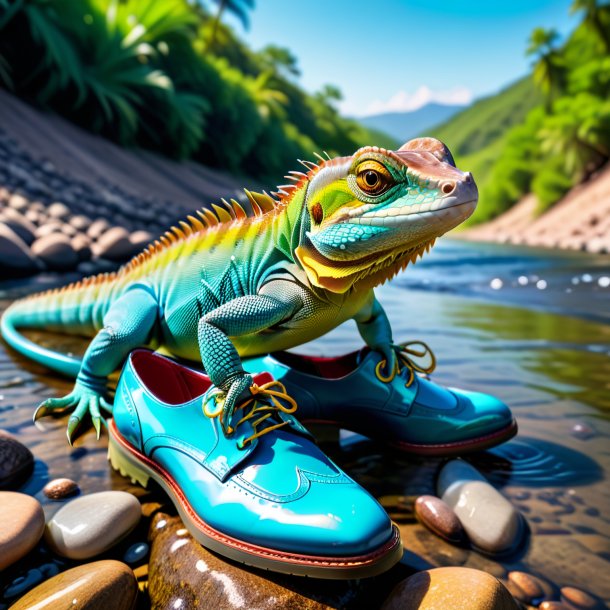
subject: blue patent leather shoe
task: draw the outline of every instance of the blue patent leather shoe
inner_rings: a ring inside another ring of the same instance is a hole
[[[109,458],[113,467],[145,486],[152,478],[168,493],[189,531],[204,546],[234,560],[257,567],[286,573],[324,578],[350,579],[376,575],[388,569],[402,557],[402,549],[399,532],[377,501],[343,472],[315,445],[307,431],[292,415],[297,405],[268,373],[256,376],[252,397],[238,406],[230,422],[224,422],[229,436],[223,433],[221,396],[205,375],[152,352],[139,349],[131,353],[123,369],[116,393],[112,420],[109,424]]]
[[[414,361],[412,357],[433,356],[425,344],[415,342],[404,346],[394,371],[387,372],[381,355],[367,348],[336,358],[310,357],[287,352],[282,352],[243,361],[244,368],[250,372],[268,371],[285,386],[287,391],[298,403],[297,417],[306,424],[317,423],[334,425],[385,442],[410,453],[433,456],[458,455],[491,447],[510,439],[517,433],[517,425],[509,409],[504,403],[490,395],[440,386],[415,373],[422,370]]]

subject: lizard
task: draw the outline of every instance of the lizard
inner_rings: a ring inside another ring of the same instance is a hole
[[[68,442],[89,413],[99,440],[101,411],[111,413],[112,405],[107,390],[108,376],[118,368],[131,350],[141,346],[164,347],[177,357],[200,362],[223,398],[223,430],[230,435],[229,421],[237,404],[249,394],[254,379],[242,366],[241,358],[290,348],[317,338],[347,320],[354,319],[365,344],[382,354],[388,371],[394,370],[400,348],[393,341],[390,323],[373,290],[429,250],[436,239],[468,218],[477,206],[478,192],[471,174],[457,169],[449,148],[434,138],[418,138],[393,151],[373,146],[363,147],[350,156],[304,161],[305,172],[289,172],[290,183],[269,194],[246,191],[249,206],[233,200],[203,208],[178,224],[115,272],[100,274],[14,302],[1,318],[1,334],[14,349],[57,372],[75,378],[74,388],[66,397],[45,399],[33,418],[56,411],[73,410],[67,426]],[[92,337],[82,360],[41,347],[18,332],[22,328],[41,328]]]

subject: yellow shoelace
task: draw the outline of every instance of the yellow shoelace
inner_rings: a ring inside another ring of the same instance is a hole
[[[239,448],[243,448],[245,444],[265,434],[289,424],[287,420],[258,430],[260,425],[276,413],[281,412],[292,415],[297,409],[297,403],[292,397],[288,395],[283,384],[278,381],[271,381],[260,386],[253,384],[250,388],[251,396],[236,407],[234,412],[245,411],[249,406],[254,405],[235,425],[227,427],[227,433],[232,434],[243,422],[250,421],[254,432],[251,436],[247,437],[240,441]],[[222,425],[222,401],[217,401],[219,407],[213,412],[208,410],[207,403],[203,405],[203,413],[210,418],[220,417]],[[270,403],[260,401],[260,397],[269,399]],[[290,407],[284,406],[281,401],[288,403]],[[275,387],[279,389],[271,389]]]
[[[427,344],[421,341],[413,341],[401,344],[393,369],[388,376],[384,376],[382,372],[387,365],[386,359],[382,359],[375,367],[375,374],[380,381],[387,383],[393,381],[396,376],[401,374],[404,369],[408,369],[409,375],[404,387],[410,387],[415,378],[415,373],[429,374],[432,373],[436,366],[436,359],[433,352]],[[412,359],[415,358],[423,358],[428,357],[431,362],[427,365],[419,364]]]

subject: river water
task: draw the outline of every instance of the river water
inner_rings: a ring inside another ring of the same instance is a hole
[[[401,528],[406,551],[402,564],[411,570],[444,565],[462,565],[480,568],[504,578],[507,570],[518,569],[542,576],[556,586],[576,585],[610,602],[610,444],[610,257],[443,240],[427,257],[378,290],[378,297],[390,316],[396,341],[424,339],[436,353],[438,365],[432,379],[438,383],[495,394],[511,407],[519,423],[519,436],[499,447],[467,458],[525,514],[531,531],[527,544],[512,557],[494,558],[441,542],[415,521],[411,505],[417,494],[434,493],[434,480],[442,460],[406,457],[350,433],[342,434],[341,444],[326,444],[332,457],[379,499]],[[58,507],[43,497],[41,489],[47,479],[67,475],[77,480],[85,493],[109,488],[130,490],[145,499],[148,495],[109,470],[105,461],[105,437],[98,443],[90,431],[84,434],[71,451],[65,443],[65,419],[47,418],[39,430],[31,424],[32,408],[45,397],[66,392],[70,384],[27,362],[0,344],[0,427],[10,431],[31,448],[37,458],[35,474],[23,489],[39,498],[50,516]],[[348,323],[298,351],[316,354],[338,354],[361,347],[355,325]],[[16,296],[39,288],[57,278],[38,278],[24,283],[0,284],[0,309]],[[40,334],[36,340],[73,352],[83,351],[85,341]]]

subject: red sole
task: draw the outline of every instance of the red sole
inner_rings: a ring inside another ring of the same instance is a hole
[[[513,419],[511,423],[506,427],[493,433],[465,441],[461,441],[453,443],[435,444],[417,444],[399,441],[389,441],[389,445],[407,453],[418,455],[433,457],[444,457],[464,454],[490,448],[507,441],[515,436],[518,431],[517,421]],[[312,419],[303,421],[303,425],[312,424],[319,424],[340,427],[343,425],[339,422],[329,420]]]
[[[122,449],[155,473],[171,491],[174,500],[178,502],[183,511],[188,517],[191,523],[195,527],[205,536],[228,548],[244,553],[253,557],[298,566],[305,566],[320,569],[337,570],[353,570],[369,568],[375,572],[375,566],[388,556],[396,554],[398,560],[402,554],[398,555],[398,550],[402,548],[400,534],[396,526],[392,524],[393,533],[389,540],[381,547],[375,551],[365,555],[342,557],[331,557],[308,555],[287,552],[247,543],[222,533],[210,526],[197,515],[187,500],[179,486],[167,471],[131,446],[120,434],[116,428],[115,421],[111,420],[108,427],[109,433]],[[251,565],[257,565],[254,560]]]

